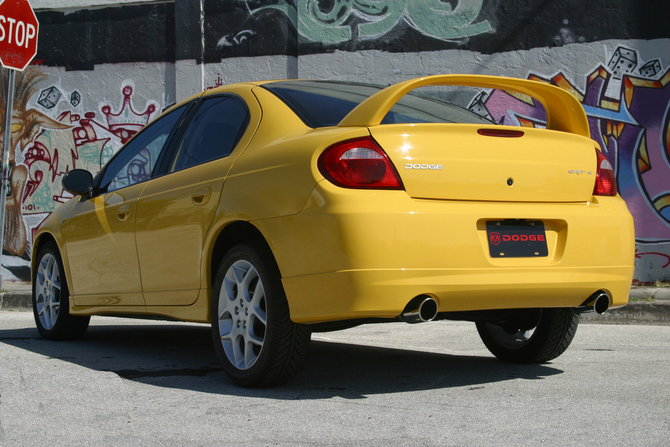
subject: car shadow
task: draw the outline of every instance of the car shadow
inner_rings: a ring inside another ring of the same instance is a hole
[[[267,389],[245,389],[236,386],[229,381],[221,369],[213,349],[210,328],[205,325],[155,323],[150,325],[92,325],[81,340],[68,342],[52,342],[42,339],[35,328],[0,330],[0,342],[36,353],[51,359],[65,361],[96,371],[112,372],[125,379],[150,385],[226,395],[272,398],[289,400],[342,398],[349,399],[362,399],[369,395],[444,389],[459,387],[477,389],[491,383],[518,379],[537,380],[564,372],[548,364],[538,365],[507,364],[490,357],[456,355],[317,340],[311,342],[310,351],[300,373],[286,385]]]

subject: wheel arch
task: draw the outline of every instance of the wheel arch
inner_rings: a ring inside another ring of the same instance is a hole
[[[210,256],[207,268],[208,275],[207,284],[213,287],[213,283],[216,272],[220,263],[228,251],[236,245],[245,242],[257,242],[265,245],[272,255],[276,266],[277,262],[269,244],[265,237],[257,227],[248,221],[236,221],[228,224],[221,229],[213,242],[211,250],[209,250]]]
[[[36,267],[36,263],[38,262],[37,255],[40,249],[46,244],[50,242],[54,242],[58,249],[61,257],[61,261],[63,260],[62,251],[60,246],[57,241],[55,236],[48,232],[42,232],[36,236],[33,242],[33,245],[31,257],[31,276]]]

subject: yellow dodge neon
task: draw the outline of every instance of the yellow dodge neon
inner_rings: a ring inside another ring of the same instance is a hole
[[[475,75],[439,75],[409,80],[385,88],[366,84],[325,81],[274,81],[241,83],[210,90],[177,104],[143,129],[114,156],[96,176],[75,168],[63,178],[64,189],[76,196],[53,213],[37,231],[33,249],[33,293],[35,324],[46,339],[74,339],[84,335],[91,315],[147,316],[210,323],[221,366],[234,382],[244,386],[268,386],[285,382],[295,375],[307,351],[311,332],[335,330],[366,323],[402,320],[412,322],[446,319],[474,321],[486,347],[502,361],[545,362],[563,354],[574,337],[581,312],[605,313],[606,309],[626,305],[634,268],[634,232],[631,214],[617,193],[614,169],[590,136],[588,120],[579,102],[565,90],[535,81]],[[546,128],[502,126],[453,103],[413,91],[420,87],[453,85],[502,90],[536,99],[546,109]]]

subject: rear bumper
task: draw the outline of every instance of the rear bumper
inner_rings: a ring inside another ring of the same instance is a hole
[[[627,304],[633,269],[628,266],[589,269],[560,269],[550,268],[528,269],[510,269],[502,272],[498,269],[456,270],[377,270],[336,272],[283,279],[284,287],[290,303],[292,319],[299,323],[311,323],[361,318],[394,318],[400,314],[411,299],[418,295],[432,296],[438,303],[439,312],[448,312],[524,308],[579,307],[594,291],[603,290],[611,297],[613,308]]]
[[[392,318],[398,316],[411,299],[422,294],[436,298],[440,312],[545,307],[578,307],[595,291],[604,290],[610,296],[612,308],[626,305],[634,270],[634,221],[620,197],[599,197],[588,203],[548,203],[438,201],[412,199],[403,191],[344,190],[322,181],[317,185],[303,210],[296,215],[255,222],[266,237],[279,264],[293,322],[311,323],[360,318]],[[498,219],[528,219],[544,221],[549,255],[541,258],[492,258],[489,253],[485,221]]]

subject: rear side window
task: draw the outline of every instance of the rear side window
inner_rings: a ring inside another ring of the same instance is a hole
[[[249,120],[249,115],[246,107],[241,100],[234,97],[224,96],[217,96],[203,100],[191,119],[177,147],[175,158],[171,165],[170,171],[174,172],[213,160],[228,156],[232,151],[244,132]]]
[[[314,128],[321,127],[336,126],[349,112],[366,99],[384,88],[376,85],[323,81],[288,81],[268,83],[261,86],[272,92],[288,105],[307,125]],[[490,121],[458,105],[436,98],[411,92],[399,100],[383,119],[381,124],[410,123],[463,123],[490,124]]]

